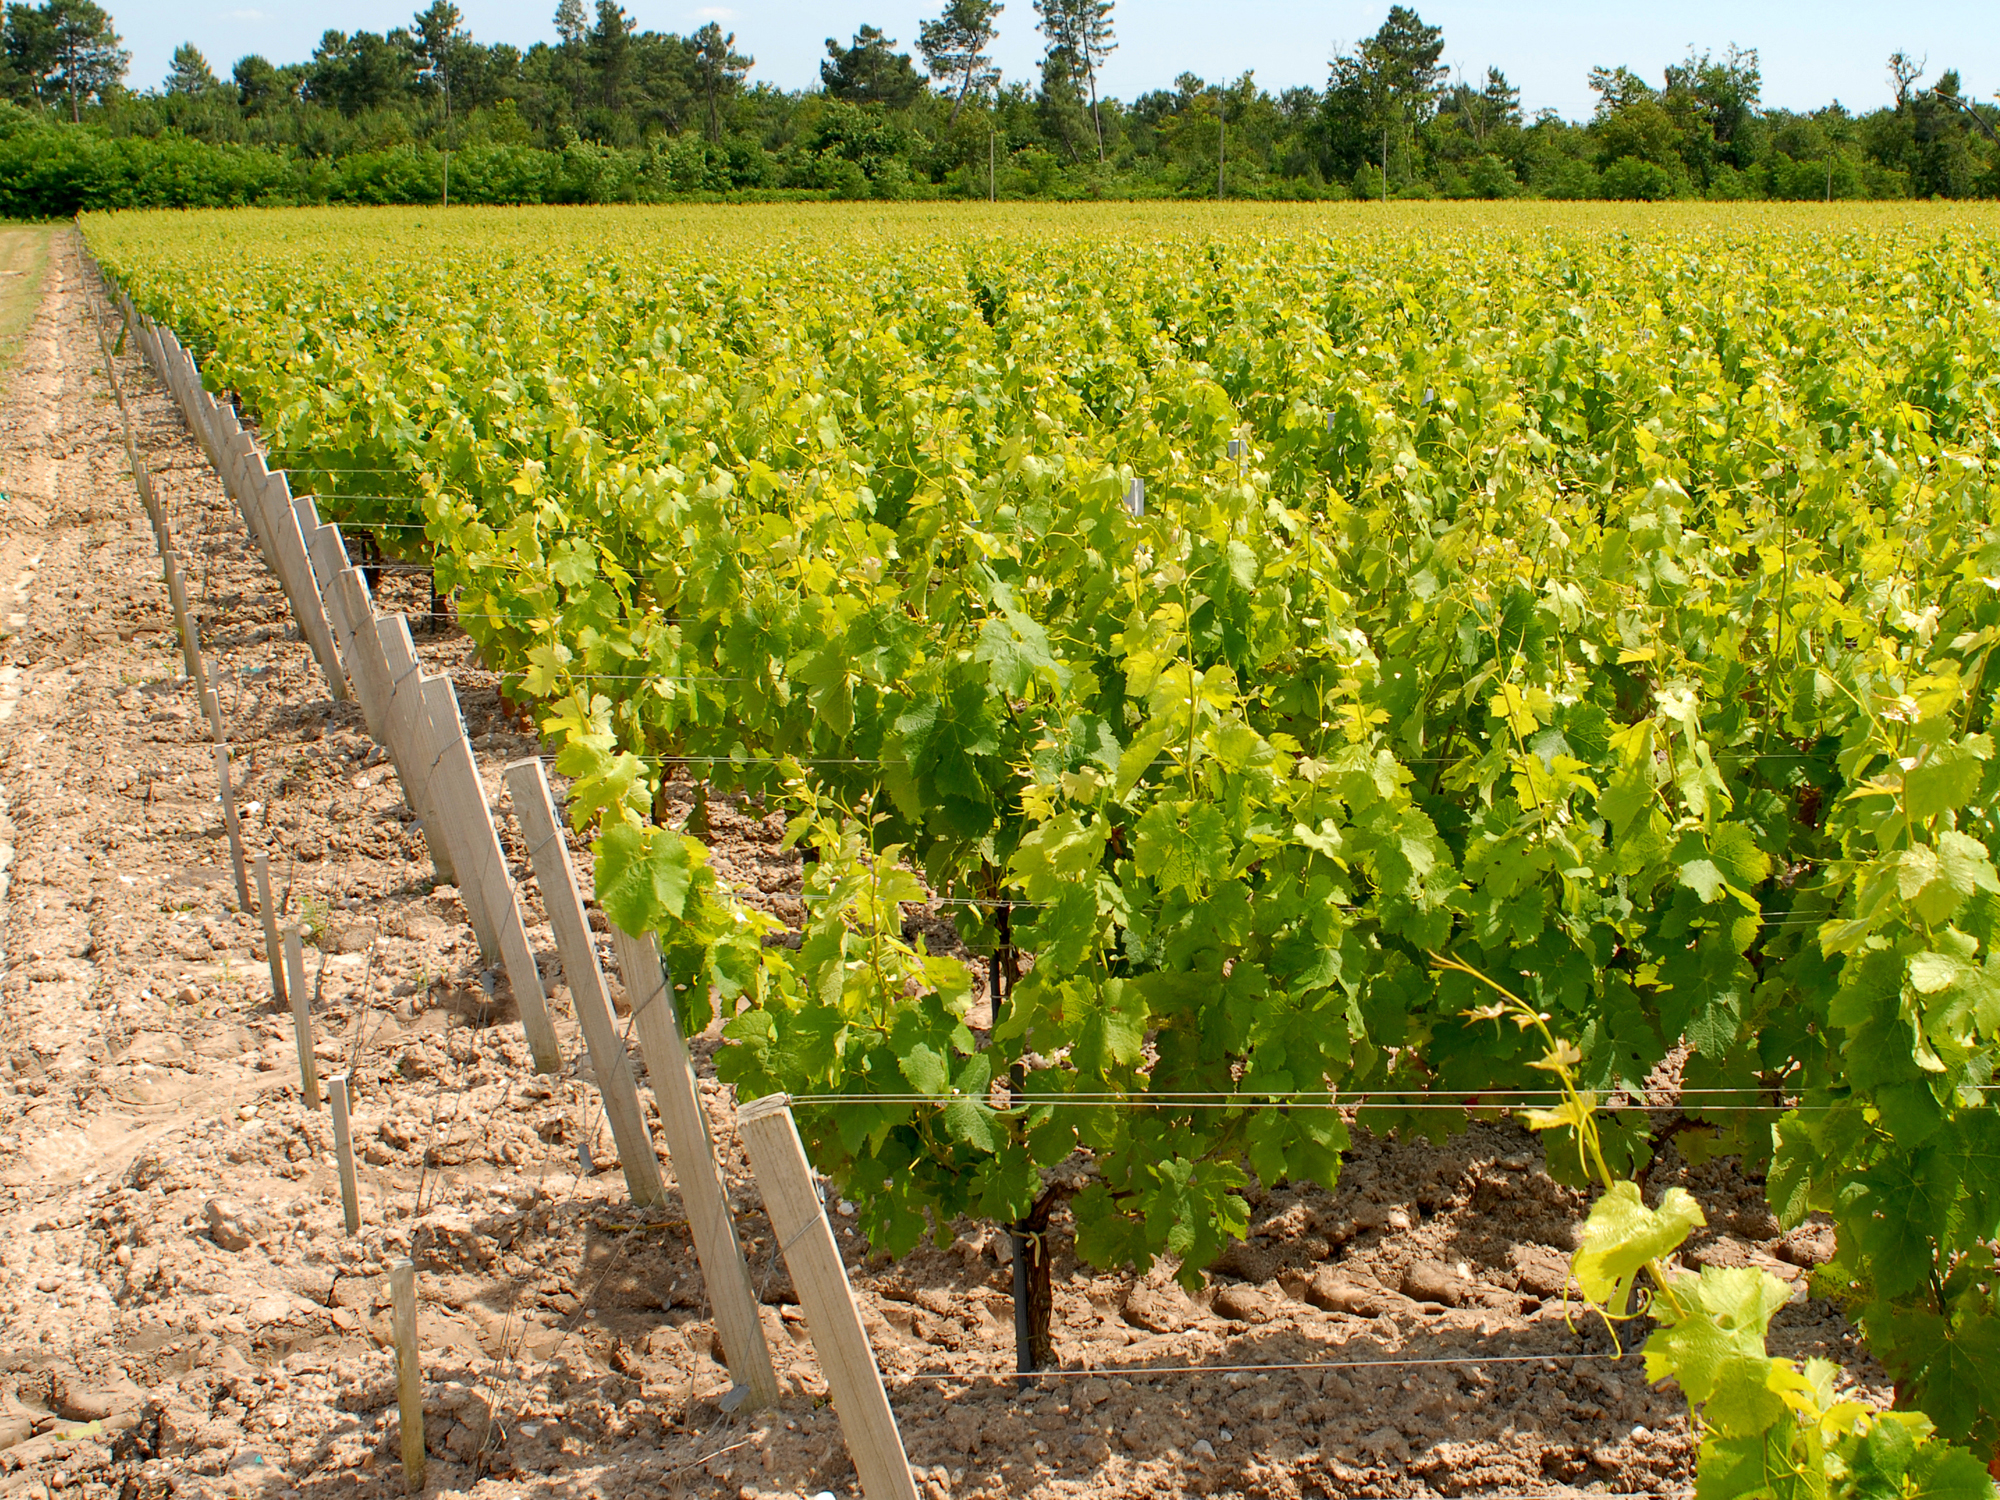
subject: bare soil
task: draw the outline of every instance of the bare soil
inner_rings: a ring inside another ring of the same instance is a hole
[[[90,320],[90,269],[61,234],[0,422],[0,829],[5,967],[0,1007],[0,1494],[153,1500],[168,1494],[364,1498],[401,1494],[383,1262],[406,1253],[418,1261],[432,1489],[483,1496],[848,1495],[854,1475],[737,1139],[729,1091],[703,1081],[787,1397],[780,1410],[732,1416],[685,1221],[677,1210],[633,1211],[584,1064],[540,1078],[450,887],[434,886],[420,835],[353,705],[336,705],[216,478],[129,342],[117,360],[142,449],[168,500],[236,757],[247,841],[269,853],[288,919],[308,922],[321,1073],[353,1073],[365,1230],[344,1236],[326,1113],[302,1109],[289,1019],[273,1008],[261,928],[233,891],[204,718],[180,672],[156,551],[135,495]],[[979,1224],[897,1263],[871,1256],[836,1204],[835,1223],[926,1496],[1679,1494],[1693,1478],[1685,1406],[1561,1301],[1584,1200],[1548,1177],[1537,1143],[1512,1125],[1481,1124],[1441,1146],[1360,1136],[1339,1188],[1258,1191],[1253,1232],[1190,1299],[1159,1269],[1142,1281],[1056,1262],[1056,1342],[1068,1376],[1016,1388],[1004,1237]],[[1875,1399],[1883,1380],[1831,1305],[1808,1297],[1799,1267],[1827,1253],[1823,1229],[1784,1239],[1734,1162],[1689,1169],[1667,1148],[1650,1181],[1693,1189],[1711,1221],[1692,1258],[1767,1266],[1800,1288],[1778,1323],[1780,1352],[1831,1356]],[[536,748],[513,727],[461,634],[418,634],[424,656],[453,670],[549,979],[560,970],[499,784],[500,765]],[[774,822],[712,807],[717,864],[735,884],[796,921],[798,872]],[[385,604],[422,612],[421,579],[385,579]],[[568,1057],[582,1054],[564,989],[554,986]]]

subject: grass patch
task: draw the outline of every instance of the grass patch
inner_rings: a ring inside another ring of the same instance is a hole
[[[47,226],[0,226],[0,372],[10,366],[39,303],[52,230]]]

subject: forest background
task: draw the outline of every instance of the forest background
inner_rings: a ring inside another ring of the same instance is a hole
[[[1004,78],[991,59],[1003,7],[992,0],[947,0],[906,49],[874,27],[828,41],[818,88],[790,91],[754,81],[754,57],[713,21],[688,36],[645,30],[614,0],[560,0],[553,41],[523,49],[474,37],[457,5],[441,0],[388,33],[329,31],[304,62],[242,56],[223,74],[190,43],[158,86],[133,90],[114,18],[92,0],[16,1],[0,21],[0,217],[57,217],[93,208],[319,203],[582,203],[738,199],[1460,198],[1822,200],[2000,197],[2000,107],[1975,99],[1957,73],[1899,53],[1886,60],[1883,103],[1865,112],[1765,108],[1755,50],[1692,51],[1655,81],[1619,65],[1591,69],[1592,118],[1525,114],[1499,67],[1468,83],[1443,68],[1444,33],[1395,5],[1376,32],[1329,59],[1325,87],[1264,91],[1251,74],[1212,83],[1190,72],[1127,101],[1100,93],[1101,67],[1118,44],[1113,0],[1030,0],[1043,49],[1038,77]]]

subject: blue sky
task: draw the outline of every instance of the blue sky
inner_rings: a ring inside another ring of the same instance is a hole
[[[1887,102],[1885,59],[1893,49],[1928,57],[1933,72],[1956,65],[1974,94],[1990,99],[2000,87],[2000,28],[1989,0],[1913,0],[1909,3],[1724,3],[1708,0],[1638,6],[1555,0],[1497,5],[1457,1],[1417,5],[1426,20],[1445,29],[1446,61],[1476,79],[1490,63],[1508,72],[1530,112],[1546,106],[1578,118],[1592,107],[1585,76],[1592,65],[1628,65],[1653,81],[1691,45],[1720,51],[1732,43],[1760,50],[1767,104],[1802,109],[1837,98],[1856,110]],[[1293,0],[1121,0],[1114,14],[1120,45],[1104,70],[1107,90],[1122,97],[1169,84],[1184,69],[1214,80],[1252,69],[1265,88],[1323,84],[1328,57],[1379,25],[1388,1],[1308,4]],[[138,88],[158,86],[176,44],[191,39],[223,74],[237,57],[254,50],[277,62],[304,60],[325,28],[381,30],[406,23],[418,4],[393,0],[105,0],[134,58],[128,82]],[[862,23],[876,24],[911,49],[918,20],[939,8],[934,0],[628,0],[627,8],[645,28],[681,32],[718,19],[758,61],[752,78],[795,89],[815,82],[826,36],[846,38]],[[476,37],[522,46],[551,38],[555,0],[458,0]],[[1039,52],[1031,0],[1006,0],[997,55],[1008,78],[1032,78]]]

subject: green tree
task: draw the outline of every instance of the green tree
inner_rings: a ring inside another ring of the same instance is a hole
[[[939,17],[920,23],[917,46],[932,79],[954,81],[953,104],[947,124],[954,124],[968,96],[984,97],[997,86],[1001,73],[993,65],[989,51],[996,33],[996,19],[1003,6],[993,0],[949,0]]]
[[[436,93],[441,98],[448,125],[453,81],[471,40],[462,27],[462,15],[457,5],[448,0],[433,0],[432,4],[413,18],[418,66],[417,79],[421,86]]]
[[[627,110],[627,93],[632,80],[634,57],[633,37],[638,25],[615,0],[598,0],[595,21],[584,36],[583,51],[592,82],[593,105],[613,117]]]
[[[1425,25],[1416,11],[1396,4],[1374,36],[1362,41],[1354,53],[1339,55],[1332,61],[1325,103],[1328,136],[1351,158],[1355,141],[1371,137],[1378,143],[1383,195],[1389,190],[1391,143],[1400,141],[1406,149],[1405,182],[1415,175],[1406,155],[1415,130],[1435,115],[1446,71],[1439,63],[1443,48],[1442,28]]]
[[[232,71],[240,108],[246,117],[260,117],[295,101],[295,82],[261,55],[251,54],[239,60]]]
[[[1439,114],[1455,117],[1473,143],[1483,149],[1499,131],[1519,128],[1522,122],[1518,89],[1512,86],[1502,71],[1489,67],[1479,88],[1463,83],[1456,85],[1446,93],[1439,107]]]
[[[202,96],[214,93],[221,88],[220,82],[202,53],[190,41],[176,47],[164,85],[164,90],[168,95]]]
[[[723,33],[719,25],[711,20],[689,39],[693,45],[692,70],[705,108],[709,140],[720,142],[722,135],[722,103],[740,91],[755,58],[734,52],[735,35]]]
[[[3,48],[15,96],[32,99],[45,107],[66,101],[72,121],[78,121],[84,103],[101,103],[119,88],[130,60],[106,12],[91,0],[46,0],[40,7],[9,3],[5,12]]]
[[[1116,0],[1033,0],[1047,46],[1044,70],[1045,82],[1075,90],[1088,87],[1091,117],[1099,162],[1106,158],[1096,79],[1097,68],[1117,46],[1111,15]],[[1049,61],[1058,64],[1052,71]]]
[[[924,88],[908,54],[894,52],[895,42],[877,28],[864,24],[855,35],[851,46],[842,48],[834,38],[825,39],[828,60],[819,66],[822,85],[829,96],[851,102],[897,109],[909,107]]]
[[[306,92],[312,99],[331,106],[350,119],[364,112],[408,100],[416,89],[417,52],[409,33],[399,30],[384,35],[363,31],[351,35],[334,29],[326,32],[307,67]]]

